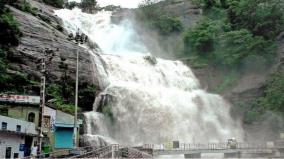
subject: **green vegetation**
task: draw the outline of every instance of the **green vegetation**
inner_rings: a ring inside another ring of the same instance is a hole
[[[263,37],[259,36],[253,36],[248,30],[242,29],[240,30],[232,31],[221,34],[220,35],[217,39],[218,40],[217,45],[215,49],[214,55],[215,63],[225,66],[233,67],[240,66],[244,59],[245,59],[249,56],[253,56],[254,55],[263,57],[268,61],[266,62],[271,62],[275,54],[276,46],[273,42],[265,40]]]
[[[247,112],[246,112],[244,116],[244,123],[249,124],[251,124],[256,121],[261,119],[263,114],[257,111],[251,110]]]
[[[14,51],[13,48],[19,44],[21,35],[18,22],[17,22],[8,8],[4,7],[5,4],[2,0],[0,3],[0,37],[1,35],[0,44],[0,91],[1,93],[32,94],[39,94],[39,83],[39,79],[35,79],[31,76],[25,73],[21,73],[21,70],[16,70],[9,65],[10,60],[15,60],[12,55]],[[66,59],[62,58],[59,64],[59,67],[62,73],[61,79],[55,82],[51,82],[47,76],[48,83],[46,91],[47,95],[46,99],[50,105],[51,104],[60,110],[72,114],[74,113],[74,106],[75,82],[68,74],[69,69],[66,63]],[[94,101],[96,92],[97,90],[95,86],[84,83],[79,83],[79,108],[80,106],[87,110],[92,110],[92,106]],[[14,1],[16,2],[10,4],[19,9],[26,12],[36,15],[47,23],[51,23],[51,20],[46,16],[41,14],[37,14],[37,9],[34,8],[27,2]],[[57,25],[56,29],[60,31],[64,31],[63,30],[62,26]]]
[[[251,1],[245,0],[191,0],[196,4],[202,7],[204,12],[202,20],[193,28],[187,29],[183,35],[185,47],[184,50],[184,55],[189,57],[191,65],[198,68],[203,67],[211,67],[218,68],[222,70],[230,70],[234,73],[227,73],[224,77],[223,82],[213,91],[222,92],[233,85],[243,70],[249,71],[251,69],[258,70],[264,68],[272,64],[276,56],[276,49],[277,47],[276,38],[284,29],[284,0],[255,0]],[[284,114],[284,71],[278,71],[272,75],[264,91],[264,95],[254,101],[251,108],[246,108],[247,112],[245,113],[244,122],[249,123],[263,119],[263,115],[269,111]]]
[[[74,1],[70,2],[68,2],[65,4],[65,8],[70,9],[70,10],[74,8],[79,6],[80,4]]]
[[[49,5],[59,8],[63,8],[64,4],[64,0],[43,0],[43,2]]]
[[[0,11],[0,29],[1,27],[0,35],[1,39],[0,40],[0,45],[3,50],[4,45],[5,46],[16,46],[19,44],[19,40],[21,35],[21,33],[19,29],[19,25],[9,10],[10,9],[5,8],[1,8]]]
[[[72,9],[76,7],[77,7],[81,8],[83,12],[92,13],[96,10],[99,9],[97,5],[97,1],[95,0],[82,0],[81,3],[73,2],[69,2],[65,3],[65,8]],[[106,8],[110,9],[113,7],[108,7]]]
[[[52,102],[53,105],[58,109],[68,113],[73,114],[74,112],[74,104],[69,102],[70,101],[65,100],[62,98],[63,90],[62,86],[59,84],[49,84],[47,87],[46,91],[47,93],[47,102]]]
[[[251,56],[256,56],[263,57],[268,64],[272,61],[275,54],[276,47],[275,38],[280,32],[284,30],[284,14],[283,10],[284,4],[278,0],[267,1],[267,0],[250,1],[242,0],[209,0],[199,1],[195,0],[195,3],[199,3],[204,9],[205,15],[202,21],[195,27],[187,30],[184,34],[185,54],[192,56],[196,56],[200,58],[206,58],[211,60],[207,60],[211,64],[234,68],[240,67],[244,60]]]
[[[51,101],[49,102],[58,109],[68,113],[73,114],[74,112],[75,87],[75,81],[71,79],[71,78],[68,74],[69,69],[65,58],[61,57],[61,62],[60,60],[59,67],[60,69],[62,74],[60,80],[54,83],[54,82],[47,85],[47,101]],[[92,107],[97,89],[94,85],[90,85],[86,83],[79,83],[78,101],[78,106],[85,110],[92,110]]]
[[[263,109],[265,110],[269,110],[273,111],[280,112],[284,113],[284,74],[283,70],[281,71],[279,71],[273,74],[271,78],[268,82],[268,84],[264,92],[264,96],[259,99],[258,98],[257,105],[259,106]]]
[[[236,0],[230,0],[229,7],[229,13],[230,21],[233,26],[233,28],[238,29],[244,28],[250,31],[255,36],[261,36],[267,39],[273,39],[278,36],[281,31],[283,31],[284,21],[284,0],[257,0],[253,1],[241,0],[239,2]]]
[[[160,6],[159,6],[150,0],[146,0],[144,3],[139,5],[139,10],[137,10],[136,15],[137,19],[142,22],[145,27],[149,29],[153,29],[158,30],[161,35],[168,35],[172,33],[179,32],[181,32],[183,30],[183,26],[180,20],[176,17],[171,15],[167,10]]]
[[[4,2],[1,1],[0,4],[0,38],[1,36],[0,43],[0,74],[1,72],[0,81],[0,88],[1,92],[24,92],[26,87],[30,86],[31,88],[34,83],[29,78],[29,77],[24,74],[23,74],[18,71],[10,71],[9,60],[9,56],[10,56],[13,49],[13,47],[18,45],[20,40],[21,34],[19,27],[19,25],[13,16],[9,9],[4,6]]]
[[[96,8],[97,7],[97,3],[96,0],[82,0],[80,4],[81,9],[85,12],[89,13],[93,13],[93,12]]]
[[[120,6],[110,5],[107,6],[99,8],[99,10],[112,11],[120,10],[122,8]]]
[[[265,87],[263,96],[262,96],[255,100],[252,107],[245,115],[244,122],[249,124],[259,120],[264,119],[264,115],[268,112],[272,112],[279,115],[279,116],[283,116],[284,114],[284,93],[283,95],[284,89],[284,78],[283,65],[281,69],[273,74],[268,81],[266,87]]]
[[[51,24],[51,19],[47,16],[42,14],[38,14],[38,17],[45,22],[49,24]]]
[[[61,110],[70,114],[74,114],[75,103],[74,105],[75,93],[75,81],[74,81],[70,79],[67,84],[63,85],[59,84],[61,83],[60,81],[56,83],[50,84],[47,85],[47,101],[57,108],[57,109]],[[87,111],[91,111],[95,97],[95,96],[97,89],[94,85],[90,85],[86,83],[80,83],[79,86],[79,92],[78,101],[79,111],[83,110]]]
[[[13,5],[14,7],[22,11],[27,12],[35,16],[37,15],[38,9],[34,7],[31,6],[30,3],[29,3],[25,1],[21,1],[17,3],[14,3]]]
[[[222,33],[224,29],[228,30],[228,26],[226,26],[221,22],[223,21],[214,21],[210,19],[206,18],[205,18],[201,21],[200,21],[196,27],[192,29],[187,30],[184,34],[184,41],[187,53],[188,52],[192,52],[199,56],[204,56],[208,54],[209,53],[214,51],[214,46],[215,40],[220,33],[221,31]]]

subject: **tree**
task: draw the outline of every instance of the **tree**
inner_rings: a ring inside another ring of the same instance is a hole
[[[63,8],[64,4],[64,0],[43,0],[43,2],[49,5],[59,8]]]
[[[139,8],[136,12],[136,17],[139,21],[144,22],[141,24],[150,29],[154,29],[158,31],[161,35],[168,35],[172,33],[179,32],[183,30],[183,26],[180,20],[176,17],[172,15],[165,9],[157,4],[156,5],[156,1],[152,0],[144,0],[140,5],[139,3]]]
[[[221,64],[227,66],[232,66],[234,67],[240,65],[243,59],[247,58],[246,57],[255,55],[259,57],[264,57],[264,59],[269,60],[269,57],[272,58],[275,52],[275,46],[272,42],[268,41],[266,41],[263,37],[259,36],[253,36],[248,30],[242,29],[241,30],[237,30],[228,32],[225,32],[220,35],[216,41],[217,41],[217,45],[215,47],[215,52],[214,52],[216,63]]]
[[[186,47],[186,51],[188,52],[189,50],[200,55],[205,55],[209,53],[214,51],[214,42],[219,33],[223,32],[223,31],[227,30],[227,28],[226,24],[221,24],[224,22],[220,21],[214,21],[210,19],[206,18],[203,19],[203,20],[198,23],[196,27],[190,29],[185,32],[184,37],[184,43]]]
[[[260,107],[266,109],[264,110],[269,110],[278,111],[284,113],[284,72],[283,65],[278,71],[273,74],[271,79],[269,81],[264,93],[264,96],[259,99],[258,104]]]
[[[21,35],[19,28],[18,29],[19,24],[17,22],[14,18],[12,14],[10,13],[8,9],[5,9],[7,10],[2,13],[4,14],[0,14],[0,29],[1,27],[0,35],[1,39],[0,40],[0,45],[7,45],[14,46],[18,45],[19,41],[19,39]]]
[[[217,7],[226,8],[228,7],[227,3],[228,3],[227,1],[229,0],[192,0],[194,4],[200,5],[204,7],[204,9],[209,9],[213,7]]]
[[[79,6],[81,4],[74,1],[71,2],[67,2],[65,5],[65,8],[70,9],[72,9]]]
[[[82,0],[80,6],[84,12],[93,13],[97,6],[97,1],[95,0]]]
[[[252,32],[256,36],[262,36],[266,39],[273,39],[278,36],[280,32],[284,30],[284,0],[255,0],[251,1],[245,0],[231,0],[231,5],[229,10],[230,20],[235,28],[239,29],[244,28]]]

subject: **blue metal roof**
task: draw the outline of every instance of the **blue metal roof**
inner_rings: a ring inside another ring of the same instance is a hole
[[[55,127],[59,127],[72,128],[74,127],[74,124],[67,124],[61,123],[57,123],[56,122]],[[78,123],[77,126],[78,128],[80,124],[81,126],[81,123]]]

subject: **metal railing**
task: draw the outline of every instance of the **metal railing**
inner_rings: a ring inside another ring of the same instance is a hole
[[[153,156],[149,154],[134,148],[129,147],[127,148],[128,150],[128,155],[129,153],[128,158],[153,158]]]
[[[74,149],[67,149],[55,151],[47,153],[41,153],[34,156],[28,156],[24,157],[24,159],[37,158],[56,158],[61,157],[72,156],[72,153],[75,151],[87,151],[85,152],[92,150],[93,148],[93,146],[88,146],[84,147],[78,147]]]
[[[112,144],[114,145],[111,145],[96,149],[92,151],[90,151],[82,155],[80,155],[69,157],[72,158],[84,158],[88,157],[107,158],[152,158],[153,156],[137,149],[131,147],[127,147],[116,144]]]
[[[233,148],[227,143],[208,143],[204,144],[200,143],[180,143],[178,147],[174,148],[172,145],[170,146],[167,144],[145,144],[144,143],[143,148],[148,149],[152,149],[155,151],[177,150],[200,150],[204,149],[211,150],[215,150],[234,149],[267,149],[280,148],[284,148],[284,142],[283,144],[271,142],[263,143],[244,143],[238,142],[234,148]]]
[[[24,158],[57,158],[61,157],[68,158],[82,158],[86,157],[109,158],[119,158],[123,157],[132,158],[152,158],[152,155],[142,151],[138,148],[134,148],[130,146],[124,146],[115,144],[97,148],[93,146],[79,147],[75,149],[67,150],[61,150],[48,153],[43,153],[36,156],[29,156]],[[279,148],[284,148],[284,143],[279,142],[279,143],[270,142],[264,143],[242,143],[238,142],[233,148],[227,143],[209,143],[205,144],[197,143],[179,143],[177,147],[173,147],[173,145],[169,146],[168,144],[145,144],[140,148],[147,150],[152,150],[153,152],[182,151],[190,151],[207,150],[212,151],[232,150],[232,149],[243,151],[250,151],[261,152],[267,150],[271,150]],[[73,153],[76,152],[78,153]]]
[[[110,155],[114,156],[116,151],[118,150],[119,145],[110,145],[108,146],[107,146],[95,149],[91,151],[86,152],[86,153],[70,157],[70,159],[73,158],[78,158],[93,157],[106,157]]]

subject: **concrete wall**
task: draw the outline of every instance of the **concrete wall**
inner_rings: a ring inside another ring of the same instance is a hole
[[[48,107],[45,107],[44,111],[44,115],[46,116],[50,116],[50,122],[51,128],[45,128],[43,129],[49,139],[51,151],[54,151],[55,140],[54,137],[55,139],[54,134],[55,128],[56,114],[56,110]]]
[[[8,110],[8,115],[9,117],[21,120],[28,121],[28,114],[31,112],[35,113],[35,122],[33,122],[37,125],[36,126],[38,125],[39,114],[38,116],[39,106],[33,106],[19,105],[15,106],[11,105],[6,105],[2,104],[1,106],[0,104],[0,108],[7,108]]]
[[[21,128],[20,132],[23,133],[27,133],[36,135],[37,133],[35,128],[35,124],[33,123],[20,120],[4,116],[0,116],[0,126],[2,126],[2,122],[6,122],[7,124],[7,130],[16,132],[17,125],[20,125],[21,127]]]
[[[24,157],[24,151],[19,151],[20,145],[20,144],[24,144],[24,137],[19,136],[21,135],[10,134],[2,133],[0,131],[0,158],[5,158],[6,147],[12,147],[11,159],[12,157],[13,159],[14,153],[19,153],[19,157],[22,158]]]
[[[56,110],[48,107],[45,107],[44,110],[44,116],[49,116],[50,118],[50,126],[52,126],[48,129],[46,129],[44,128],[45,133],[46,132],[50,132],[48,131],[52,132],[56,131],[55,130],[56,113]]]

